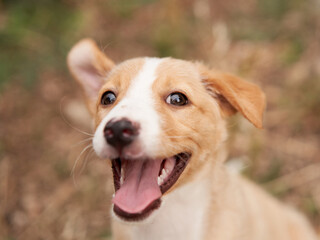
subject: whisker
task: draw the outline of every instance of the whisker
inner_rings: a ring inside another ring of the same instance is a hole
[[[166,136],[166,138],[170,139],[183,138],[188,138],[188,136]]]
[[[85,139],[80,141],[81,142],[76,143],[72,145],[71,144],[71,148],[73,148],[77,146],[82,144],[83,143],[93,139],[93,137],[89,137]]]
[[[71,173],[73,180],[75,186],[77,186],[75,176],[75,170],[79,160],[80,160],[80,158],[85,151],[87,151],[90,147],[94,147],[92,146],[94,145],[90,144],[84,148],[79,155],[76,160],[71,171]]]
[[[67,120],[63,113],[62,108],[62,104],[65,98],[66,97],[63,97],[60,102],[60,114],[65,123],[73,129],[85,135],[93,137],[94,135],[90,133],[86,132],[75,127]]]
[[[87,165],[88,161],[89,159],[90,161],[90,157],[94,151],[94,150],[95,149],[91,148],[86,156],[81,168],[80,173],[79,171],[79,175],[81,175],[85,169]]]
[[[105,50],[106,52],[106,49],[112,44],[111,40],[110,42],[106,44],[102,47],[102,44],[100,40],[100,48],[102,52],[106,54]]]
[[[190,146],[182,145],[180,144],[179,146],[175,145],[169,143],[167,146],[173,150],[169,151],[172,152],[169,154],[177,154],[177,151],[181,151],[183,149],[189,151],[193,152],[191,151],[193,150]]]
[[[163,129],[163,132],[168,132],[172,130],[175,130],[175,128],[166,128],[168,129]]]

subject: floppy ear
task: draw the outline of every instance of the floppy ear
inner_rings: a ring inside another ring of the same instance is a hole
[[[263,117],[263,113],[265,108],[265,95],[257,85],[251,83],[231,75],[212,70],[202,73],[203,77],[203,82],[209,94],[218,100],[223,116],[230,116],[238,111],[257,128],[262,128]]]
[[[73,76],[81,86],[85,96],[88,108],[91,114],[94,114],[96,110],[96,104],[98,96],[99,91],[104,83],[104,79],[109,71],[114,67],[114,63],[106,56],[102,53],[93,40],[89,39],[83,39],[74,46],[70,51],[67,58],[68,65],[69,69]]]

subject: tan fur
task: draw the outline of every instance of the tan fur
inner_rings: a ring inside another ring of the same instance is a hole
[[[94,41],[90,39],[83,39],[74,46],[70,51],[68,55],[67,60],[68,66],[73,76],[81,86],[85,96],[86,96],[86,103],[88,107],[89,111],[92,115],[96,114],[96,104],[98,95],[97,94],[100,89],[104,83],[104,78],[108,72],[110,72],[114,65],[113,61],[111,60],[101,52]],[[92,83],[94,78],[97,79],[97,84],[93,86],[90,86],[90,88],[86,87]]]
[[[187,177],[180,177],[175,185],[170,189],[168,193],[172,191],[177,187],[187,181],[191,181],[197,171],[205,166],[207,154],[215,148],[219,148],[220,143],[226,139],[226,132],[220,130],[224,128],[224,122],[221,118],[218,104],[210,98],[202,84],[197,79],[201,78],[193,64],[188,62],[174,59],[166,59],[161,65],[158,70],[159,74],[159,78],[154,84],[153,90],[159,94],[157,109],[163,119],[162,126],[163,131],[161,157],[168,157],[182,151],[191,150],[193,154],[193,158],[198,159],[197,161],[191,161],[184,172]],[[167,104],[164,100],[169,94],[176,91],[183,92],[189,97],[189,103],[186,107],[180,108]],[[203,149],[208,149],[208,153],[203,152]],[[210,108],[210,111],[205,110]],[[201,128],[198,126],[204,126]]]
[[[204,82],[208,90],[216,94],[221,104],[221,100],[223,101],[222,104],[226,105],[228,103],[235,109],[240,112],[246,118],[258,128],[262,128],[263,113],[265,108],[265,96],[258,86],[240,79],[236,77],[229,74],[219,72],[215,70],[207,71],[202,67],[203,82]],[[230,107],[228,107],[228,115],[232,114],[234,112],[229,110]],[[226,106],[222,106],[222,110],[224,110]],[[218,96],[222,96],[222,100],[220,97]]]
[[[316,240],[316,236],[303,216],[286,206],[280,203],[253,184],[239,176],[228,172],[224,165],[226,154],[224,143],[227,137],[225,118],[238,111],[258,128],[262,128],[262,117],[265,106],[265,96],[257,86],[230,75],[209,69],[202,65],[180,60],[168,58],[163,60],[157,70],[157,78],[152,87],[156,104],[156,109],[160,116],[162,133],[159,151],[153,154],[157,157],[165,158],[186,150],[192,153],[192,158],[176,183],[163,197],[164,204],[144,222],[134,224],[130,224],[115,220],[112,224],[114,240],[129,239],[173,239],[194,240],[198,239],[211,240]],[[139,71],[144,63],[144,59],[134,59],[119,65],[112,70],[104,66],[111,66],[109,60],[95,47],[87,41],[87,48],[93,52],[88,56],[100,56],[91,58],[87,64],[107,72],[106,81],[97,93],[96,110],[91,110],[96,120],[96,126],[112,107],[103,107],[99,105],[100,98],[104,91],[111,90],[118,93],[119,101],[125,94],[130,81]],[[169,94],[176,91],[181,92],[188,96],[190,103],[182,107],[178,107],[167,104],[165,100]],[[81,79],[81,73],[73,62],[77,52],[77,44],[69,54],[69,66],[76,79]],[[87,87],[85,81],[79,81],[83,88]],[[87,96],[88,101],[93,101]]]
[[[105,84],[101,88],[98,94],[98,99],[101,99],[101,97],[105,91],[113,91],[117,95],[117,99],[114,105],[106,107],[101,105],[99,101],[96,102],[96,113],[93,115],[95,119],[95,125],[97,126],[105,115],[124,97],[128,89],[129,83],[137,74],[141,68],[145,60],[137,58],[139,59],[128,60],[122,63],[116,67],[104,78]]]

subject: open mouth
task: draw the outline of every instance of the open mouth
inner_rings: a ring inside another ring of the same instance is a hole
[[[142,220],[149,216],[154,210],[160,207],[161,203],[161,196],[173,186],[184,170],[192,154],[186,152],[182,152],[174,156],[163,159],[140,159],[130,160],[118,158],[112,160],[113,180],[114,178],[115,195],[113,199],[114,207],[113,209],[116,215],[127,221],[137,221]]]

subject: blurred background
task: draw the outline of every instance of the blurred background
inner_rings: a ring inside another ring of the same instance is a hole
[[[66,67],[66,55],[71,46],[84,37],[90,37],[96,40],[101,49],[116,62],[139,56],[170,56],[191,60],[200,60],[215,68],[229,72],[254,82],[261,86],[266,93],[268,102],[264,130],[257,130],[238,115],[230,119],[229,158],[232,163],[243,168],[244,173],[272,194],[305,213],[318,231],[320,224],[320,34],[320,0],[95,0],[87,1],[65,0],[0,0],[0,239],[8,240],[21,239],[27,240],[46,239],[80,240],[85,239],[109,239],[111,235],[109,209],[112,186],[109,167],[105,161],[97,158],[90,147],[91,122],[77,86],[70,77]]]

